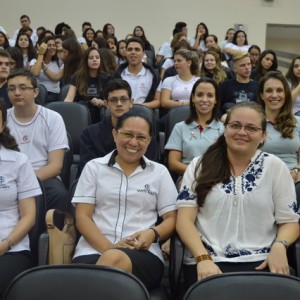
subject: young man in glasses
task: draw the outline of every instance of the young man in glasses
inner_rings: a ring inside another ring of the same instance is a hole
[[[37,81],[35,76],[29,71],[21,69],[13,72],[8,76],[7,85],[8,95],[13,107],[8,110],[7,120],[7,124],[10,129],[11,133],[15,138],[19,146],[21,152],[28,156],[38,178],[42,181],[46,194],[46,209],[54,208],[56,209],[65,210],[67,195],[67,190],[59,177],[63,165],[64,155],[65,151],[69,149],[67,135],[65,125],[61,116],[57,113],[51,110],[36,104],[34,99],[38,94]]]
[[[104,93],[105,101],[110,114],[107,114],[101,122],[89,126],[82,132],[80,143],[80,157],[79,174],[87,162],[95,158],[104,156],[116,148],[112,132],[113,128],[115,127],[119,117],[130,110],[133,106],[132,92],[129,84],[125,80],[119,79],[113,79],[105,86]],[[156,139],[152,139],[150,144],[146,153],[147,158],[154,160],[157,155]]]

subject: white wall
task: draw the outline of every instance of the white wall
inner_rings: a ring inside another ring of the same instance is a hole
[[[188,24],[189,35],[194,36],[196,25],[200,22],[206,23],[210,32],[217,35],[220,41],[223,40],[226,29],[236,23],[243,23],[247,25],[249,43],[258,44],[263,49],[265,48],[266,32],[266,24],[299,24],[300,0],[275,0],[271,1],[261,0],[179,0],[129,0],[125,1],[119,0],[87,0],[79,1],[57,0],[27,0],[23,1],[17,0],[0,0],[0,25],[4,27],[11,36],[19,26],[19,17],[23,14],[28,14],[32,21],[33,28],[43,25],[53,31],[56,24],[63,21],[69,24],[77,34],[81,34],[81,22],[90,20],[95,30],[100,29],[108,21],[115,26],[117,38],[122,38],[132,31],[135,25],[143,26],[147,36],[156,49],[171,36],[174,25],[177,21],[184,21]]]

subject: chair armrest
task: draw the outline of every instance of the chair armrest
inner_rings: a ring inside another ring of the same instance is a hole
[[[299,277],[300,277],[300,240],[297,240],[295,243],[295,252],[296,268],[296,276]]]
[[[180,286],[180,280],[181,276],[183,259],[184,255],[185,248],[180,238],[176,232],[171,238],[170,251],[169,275],[169,277],[171,290],[173,295],[176,295]]]
[[[38,265],[47,265],[48,263],[48,257],[49,239],[48,232],[46,231],[40,235],[38,247]]]

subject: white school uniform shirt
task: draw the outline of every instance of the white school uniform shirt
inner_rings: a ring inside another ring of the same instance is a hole
[[[95,205],[93,220],[102,233],[110,242],[114,244],[136,232],[148,229],[156,225],[157,217],[171,211],[176,210],[175,204],[178,193],[171,177],[166,167],[158,163],[148,160],[145,156],[141,160],[141,165],[128,177],[124,174],[119,164],[115,162],[115,158],[117,151],[116,150],[103,157],[94,159],[87,163],[79,179],[72,203],[86,203]],[[77,244],[74,257],[93,254],[99,254],[82,236]],[[150,252],[157,256],[163,261],[162,254],[158,243],[153,243],[149,249]]]
[[[162,81],[161,88],[162,89],[167,89],[171,91],[171,99],[174,100],[189,101],[192,89],[194,84],[199,78],[200,77],[194,76],[193,76],[191,80],[187,81],[184,81],[180,79],[179,75],[174,75],[176,76],[171,76],[166,78]]]
[[[19,201],[42,194],[38,181],[31,165],[26,155],[16,151],[7,149],[2,146],[0,148],[0,240],[7,238],[20,219],[19,205]],[[13,252],[26,250],[30,250],[29,243],[29,238],[27,234],[21,241],[14,245],[14,247],[8,252]]]
[[[31,121],[23,123],[16,119],[14,112],[14,108],[8,109],[7,124],[11,131],[11,134],[15,137],[20,149],[22,153],[27,154],[35,171],[48,164],[48,153],[55,150],[62,149],[69,150],[66,128],[63,119],[57,112],[38,105],[37,111]]]
[[[125,68],[121,74],[122,79],[128,82],[132,90],[132,98],[138,103],[144,103],[146,98],[148,95],[149,91],[151,88],[153,81],[153,75],[149,69],[147,69],[143,66],[140,72],[136,75],[133,74],[129,72],[128,67]]]

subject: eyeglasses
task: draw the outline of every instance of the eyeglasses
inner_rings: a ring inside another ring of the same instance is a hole
[[[143,143],[145,143],[151,139],[152,138],[148,135],[136,135],[129,131],[125,131],[117,130],[117,132],[121,135],[123,139],[128,140],[128,141],[134,139],[132,138],[136,138],[137,141]]]
[[[231,123],[226,123],[225,126],[228,126],[230,130],[238,132],[239,131],[243,128],[244,128],[244,131],[250,134],[253,133],[255,133],[264,129],[257,127],[253,125],[246,125],[244,126],[239,123],[233,122]]]
[[[15,92],[16,92],[17,88],[20,92],[24,92],[28,90],[32,90],[35,88],[33,87],[32,87],[24,85],[21,85],[17,86],[10,86],[7,88],[8,92],[12,93]]]
[[[119,101],[122,104],[124,104],[130,100],[130,98],[125,96],[120,96],[122,97],[117,98],[119,97],[112,97],[108,99],[108,102],[114,105],[117,105]]]

